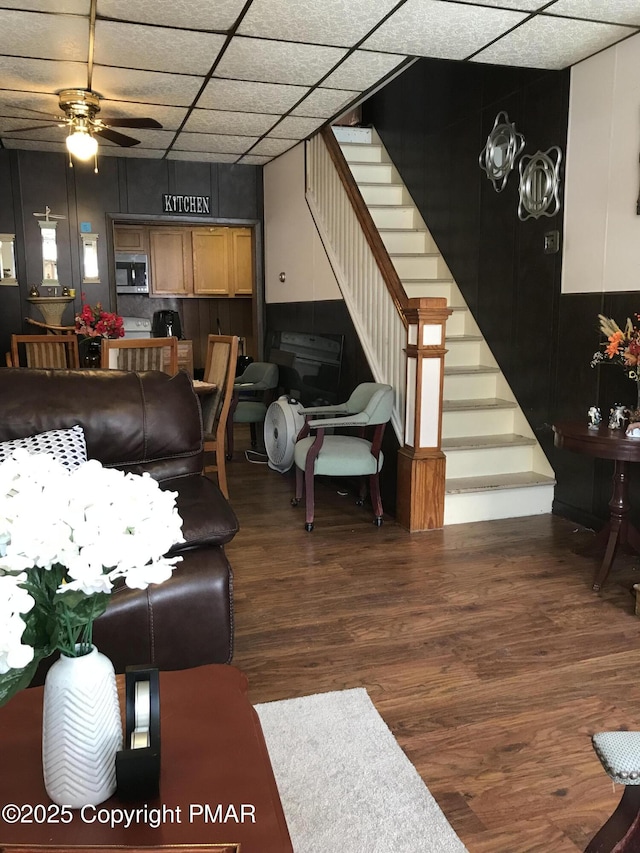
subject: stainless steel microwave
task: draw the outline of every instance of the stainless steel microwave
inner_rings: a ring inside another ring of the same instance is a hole
[[[139,254],[116,252],[115,256],[116,274],[116,293],[121,294],[149,294],[148,263],[148,258],[146,254]]]

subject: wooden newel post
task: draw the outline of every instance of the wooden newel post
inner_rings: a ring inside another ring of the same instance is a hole
[[[404,312],[408,326],[407,330],[406,401],[404,435],[404,446],[400,449],[398,459],[397,503],[396,515],[398,524],[412,532],[441,528],[444,522],[445,456],[441,449],[442,402],[445,347],[445,323],[451,312],[444,298],[418,298],[410,300]]]

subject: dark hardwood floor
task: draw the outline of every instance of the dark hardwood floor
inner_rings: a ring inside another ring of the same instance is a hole
[[[452,526],[440,531],[410,535],[388,518],[379,530],[371,524],[371,509],[355,507],[353,495],[339,496],[339,481],[319,483],[316,489],[316,528],[310,535],[303,529],[304,507],[291,508],[292,478],[244,460],[242,433],[233,462],[229,463],[230,496],[242,529],[226,549],[235,575],[236,642],[234,664],[247,673],[253,703],[363,686],[471,853],[578,853],[620,801],[622,787],[613,788],[590,745],[590,734],[602,730],[640,727],[640,636],[630,586],[640,579],[637,557],[618,556],[608,582],[601,594],[590,591],[596,558],[580,553],[591,544],[593,533],[552,515]]]

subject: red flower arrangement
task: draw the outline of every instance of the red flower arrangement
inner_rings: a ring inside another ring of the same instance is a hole
[[[628,317],[624,329],[622,330],[614,320],[599,314],[598,318],[601,332],[607,339],[607,344],[602,343],[603,351],[598,351],[592,356],[591,366],[594,367],[608,360],[612,363],[620,365],[629,378],[636,381],[640,381],[640,327],[635,325]],[[640,321],[640,314],[635,313],[634,317],[636,321]]]
[[[123,318],[115,313],[104,311],[100,302],[93,307],[83,302],[81,312],[75,316],[75,324],[76,334],[82,335],[93,338],[99,337],[110,338],[119,338],[124,336]]]

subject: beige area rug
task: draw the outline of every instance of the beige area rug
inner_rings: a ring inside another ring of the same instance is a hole
[[[466,849],[455,833],[419,775],[376,710],[365,689],[360,688],[256,705],[269,751],[295,853],[325,853],[338,850],[342,853],[466,853]]]

